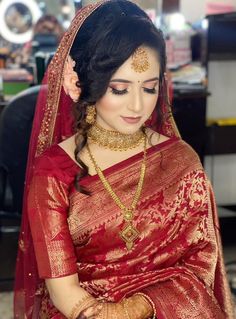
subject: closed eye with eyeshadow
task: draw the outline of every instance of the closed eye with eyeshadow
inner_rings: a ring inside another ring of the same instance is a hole
[[[111,93],[117,95],[123,95],[128,93],[128,87],[126,87],[119,85],[118,86],[110,85],[109,88],[111,89]],[[155,82],[153,86],[153,82],[151,85],[146,83],[146,85],[142,87],[143,91],[150,94],[157,94],[158,92],[158,82]]]

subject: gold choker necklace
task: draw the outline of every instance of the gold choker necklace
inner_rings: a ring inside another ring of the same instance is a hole
[[[103,128],[96,123],[88,130],[87,136],[90,141],[102,147],[107,148],[111,150],[118,151],[125,151],[129,149],[135,148],[143,142],[145,138],[145,134],[140,130],[136,132],[133,134],[123,134],[119,132],[115,131],[110,131]]]

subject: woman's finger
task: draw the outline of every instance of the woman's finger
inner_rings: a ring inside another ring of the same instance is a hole
[[[80,312],[79,317],[78,315],[77,319],[92,319],[96,318],[100,311],[102,306],[98,304],[99,305],[94,305],[87,308]]]

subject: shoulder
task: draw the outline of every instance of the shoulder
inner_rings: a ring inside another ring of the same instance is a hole
[[[202,201],[206,201],[206,197],[210,186],[210,183],[207,176],[201,163],[198,155],[194,149],[190,145],[180,138],[170,138],[166,136],[160,134],[152,130],[148,129],[147,134],[151,139],[152,145],[156,145],[160,144],[169,140],[171,143],[163,143],[168,146],[161,148],[161,170],[158,171],[164,176],[168,177],[169,185],[173,185],[178,184],[184,189],[186,194],[190,199],[190,204],[195,206],[202,203]],[[157,153],[159,159],[160,149],[160,148],[157,148]],[[160,163],[159,160],[156,162]],[[197,202],[196,197],[198,200]]]
[[[38,175],[51,176],[66,182],[71,182],[79,172],[79,168],[62,148],[59,144],[57,144],[50,147],[46,150],[38,157],[36,158],[34,166],[34,175]]]
[[[75,147],[76,149],[75,139],[75,135],[74,135],[70,137],[58,144],[59,147],[65,152],[67,156],[69,156],[71,160],[75,162],[77,165],[74,154]]]
[[[179,156],[186,165],[191,167],[192,166],[198,168],[202,170],[203,168],[198,154],[197,153],[188,143],[181,139],[179,139],[177,145],[177,152]]]
[[[187,143],[184,140],[180,139],[173,146],[171,150],[171,154],[169,155],[172,159],[172,165],[176,166],[177,171],[176,178],[185,182],[189,189],[190,188],[194,187],[198,184],[203,185],[207,180],[206,174],[203,167],[199,157],[195,150]]]
[[[173,156],[178,158],[179,157],[183,157],[187,159],[187,157],[195,157],[196,160],[199,160],[198,156],[191,146],[181,139],[182,138],[176,137],[169,137],[153,130],[149,128],[146,129],[146,134],[148,138],[148,142],[151,148],[153,146],[157,146],[157,148],[158,153],[159,153],[160,149],[167,160],[170,156],[170,158]],[[167,147],[162,147],[164,145]],[[159,147],[158,146],[161,146],[161,148]]]
[[[170,145],[171,145],[179,151],[181,155],[193,157],[198,161],[199,161],[199,158],[197,154],[193,148],[186,142],[180,138],[176,137],[169,137],[153,130],[147,127],[146,132],[149,142],[150,145],[153,146],[160,144],[167,141],[172,141],[176,143],[170,143]]]
[[[152,146],[157,145],[170,139],[170,138],[155,131],[149,128],[146,128],[145,132],[146,132],[148,139],[150,145]]]
[[[202,169],[202,165],[199,157],[195,150],[189,144],[179,137],[168,137],[160,134],[156,132],[154,132],[153,137],[151,136],[155,144],[159,144],[163,142],[169,141],[171,142],[166,144],[168,144],[168,146],[165,150],[164,154],[167,158],[174,158],[176,162],[181,162],[183,165],[183,167],[193,166],[197,166],[197,167]]]
[[[148,129],[147,134],[149,139],[149,143],[153,146],[157,146],[155,154],[157,155],[157,158],[159,158],[161,152],[161,165],[166,171],[170,170],[171,172],[175,171],[179,178],[182,177],[190,172],[196,171],[204,171],[198,155],[194,149],[190,145],[180,138],[176,137],[168,137],[158,133],[152,130]]]

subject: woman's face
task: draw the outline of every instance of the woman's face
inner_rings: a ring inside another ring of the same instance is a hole
[[[160,66],[157,54],[153,49],[147,47],[143,47],[146,53],[144,59],[147,63],[146,66],[142,72],[137,72],[141,70],[134,66],[134,62],[142,63],[143,56],[137,56],[136,61],[134,61],[134,57],[132,56],[124,62],[111,78],[108,88],[104,96],[96,103],[97,117],[97,123],[105,129],[118,131],[125,134],[131,134],[136,132],[146,121],[152,113],[156,105],[158,97],[159,80]]]

